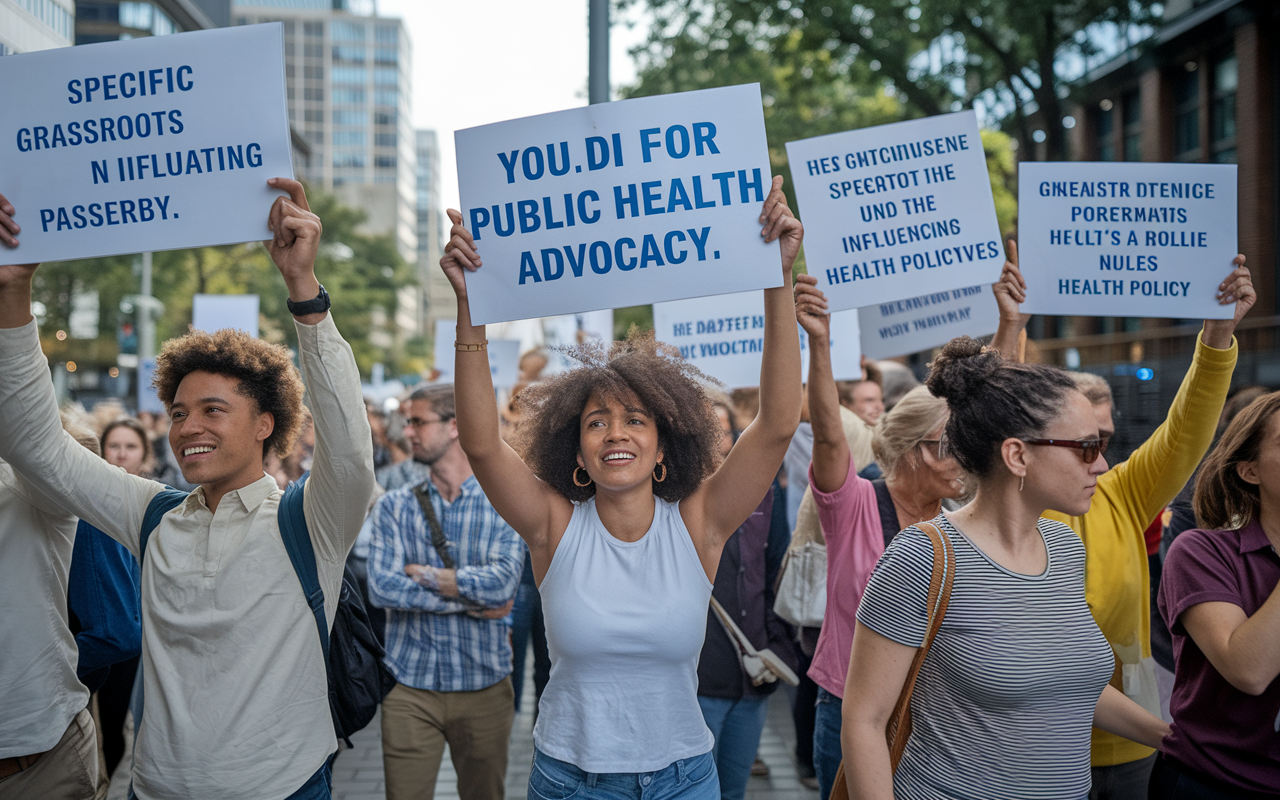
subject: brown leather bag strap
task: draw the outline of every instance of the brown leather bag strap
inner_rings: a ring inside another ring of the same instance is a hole
[[[945,616],[951,593],[955,571],[955,555],[950,540],[932,523],[924,522],[916,525],[928,535],[933,546],[933,562],[927,606],[929,613],[929,624],[924,638],[914,658],[887,727],[886,736],[890,751],[891,765],[895,772],[911,733],[910,701],[919,672]]]

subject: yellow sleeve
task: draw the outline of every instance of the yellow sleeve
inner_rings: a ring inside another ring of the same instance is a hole
[[[1129,507],[1132,514],[1146,525],[1172,501],[1190,478],[1211,444],[1229,388],[1238,353],[1238,345],[1234,338],[1230,349],[1220,350],[1206,346],[1198,336],[1195,354],[1165,421],[1125,462],[1116,466],[1105,478],[1114,497]]]

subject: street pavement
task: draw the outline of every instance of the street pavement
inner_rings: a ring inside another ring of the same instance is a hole
[[[770,699],[767,721],[759,749],[759,756],[770,768],[770,777],[751,777],[745,800],[816,800],[818,792],[802,788],[797,779],[793,758],[795,737],[786,692],[779,690]],[[351,738],[355,749],[342,750],[334,766],[333,794],[334,800],[385,800],[381,752],[380,720],[376,717],[367,728]],[[526,678],[521,711],[516,715],[510,744],[506,794],[507,800],[525,800],[533,752],[532,729],[533,707],[532,680],[530,675]],[[435,796],[436,800],[458,800],[456,774],[447,750],[440,769]]]

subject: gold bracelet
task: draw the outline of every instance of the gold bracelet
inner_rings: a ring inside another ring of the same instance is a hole
[[[460,343],[455,340],[455,351],[472,352],[483,351],[487,349],[488,341],[487,339],[479,343]]]

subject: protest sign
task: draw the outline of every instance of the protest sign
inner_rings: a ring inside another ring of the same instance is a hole
[[[293,177],[284,83],[281,25],[272,23],[95,44],[21,54],[0,59],[0,85],[5,86],[4,113],[0,117],[0,189],[16,209],[15,219],[21,226],[20,245],[8,258],[32,263],[268,239],[266,217],[277,192],[266,185],[270,177]]]
[[[779,245],[763,243],[758,219],[772,182],[758,83],[608,103],[461,130],[455,133],[462,212],[484,266],[466,275],[472,321],[477,324],[619,307],[781,285]]]
[[[973,110],[816,137],[786,144],[798,206],[804,223],[807,272],[816,276],[833,310],[861,307],[897,299],[998,281],[1004,258],[982,143]]]
[[[1216,289],[1233,269],[1232,260],[1237,253],[1237,166],[1231,165],[1110,162],[1023,162],[1019,167],[1019,253],[1027,288],[1026,313],[1066,315],[1224,319],[1234,315],[1234,306],[1217,304]]]
[[[521,349],[521,341],[514,339],[489,339],[487,350],[493,384],[497,388],[506,388],[514,385],[518,380],[519,373],[518,366]],[[434,350],[434,368],[438,373],[435,382],[453,382],[455,378],[455,345],[456,320],[436,320]]]
[[[258,295],[225,295],[195,294],[193,298],[192,327],[198,330],[210,332],[226,328],[231,328],[244,331],[255,337],[259,335],[259,313],[260,299]]]
[[[653,304],[655,336],[660,341],[678,348],[682,356],[707,375],[720,381],[730,388],[759,385],[760,379],[765,320],[763,291],[755,291]],[[857,310],[847,310],[831,314],[831,345],[833,372],[836,380],[857,379],[862,375]],[[807,334],[801,329],[802,380],[807,382],[809,352]]]
[[[869,359],[885,359],[938,347],[958,336],[967,335],[975,338],[994,333],[998,326],[1000,312],[990,284],[979,285],[928,294],[912,298],[885,302],[858,310],[862,350]]]

